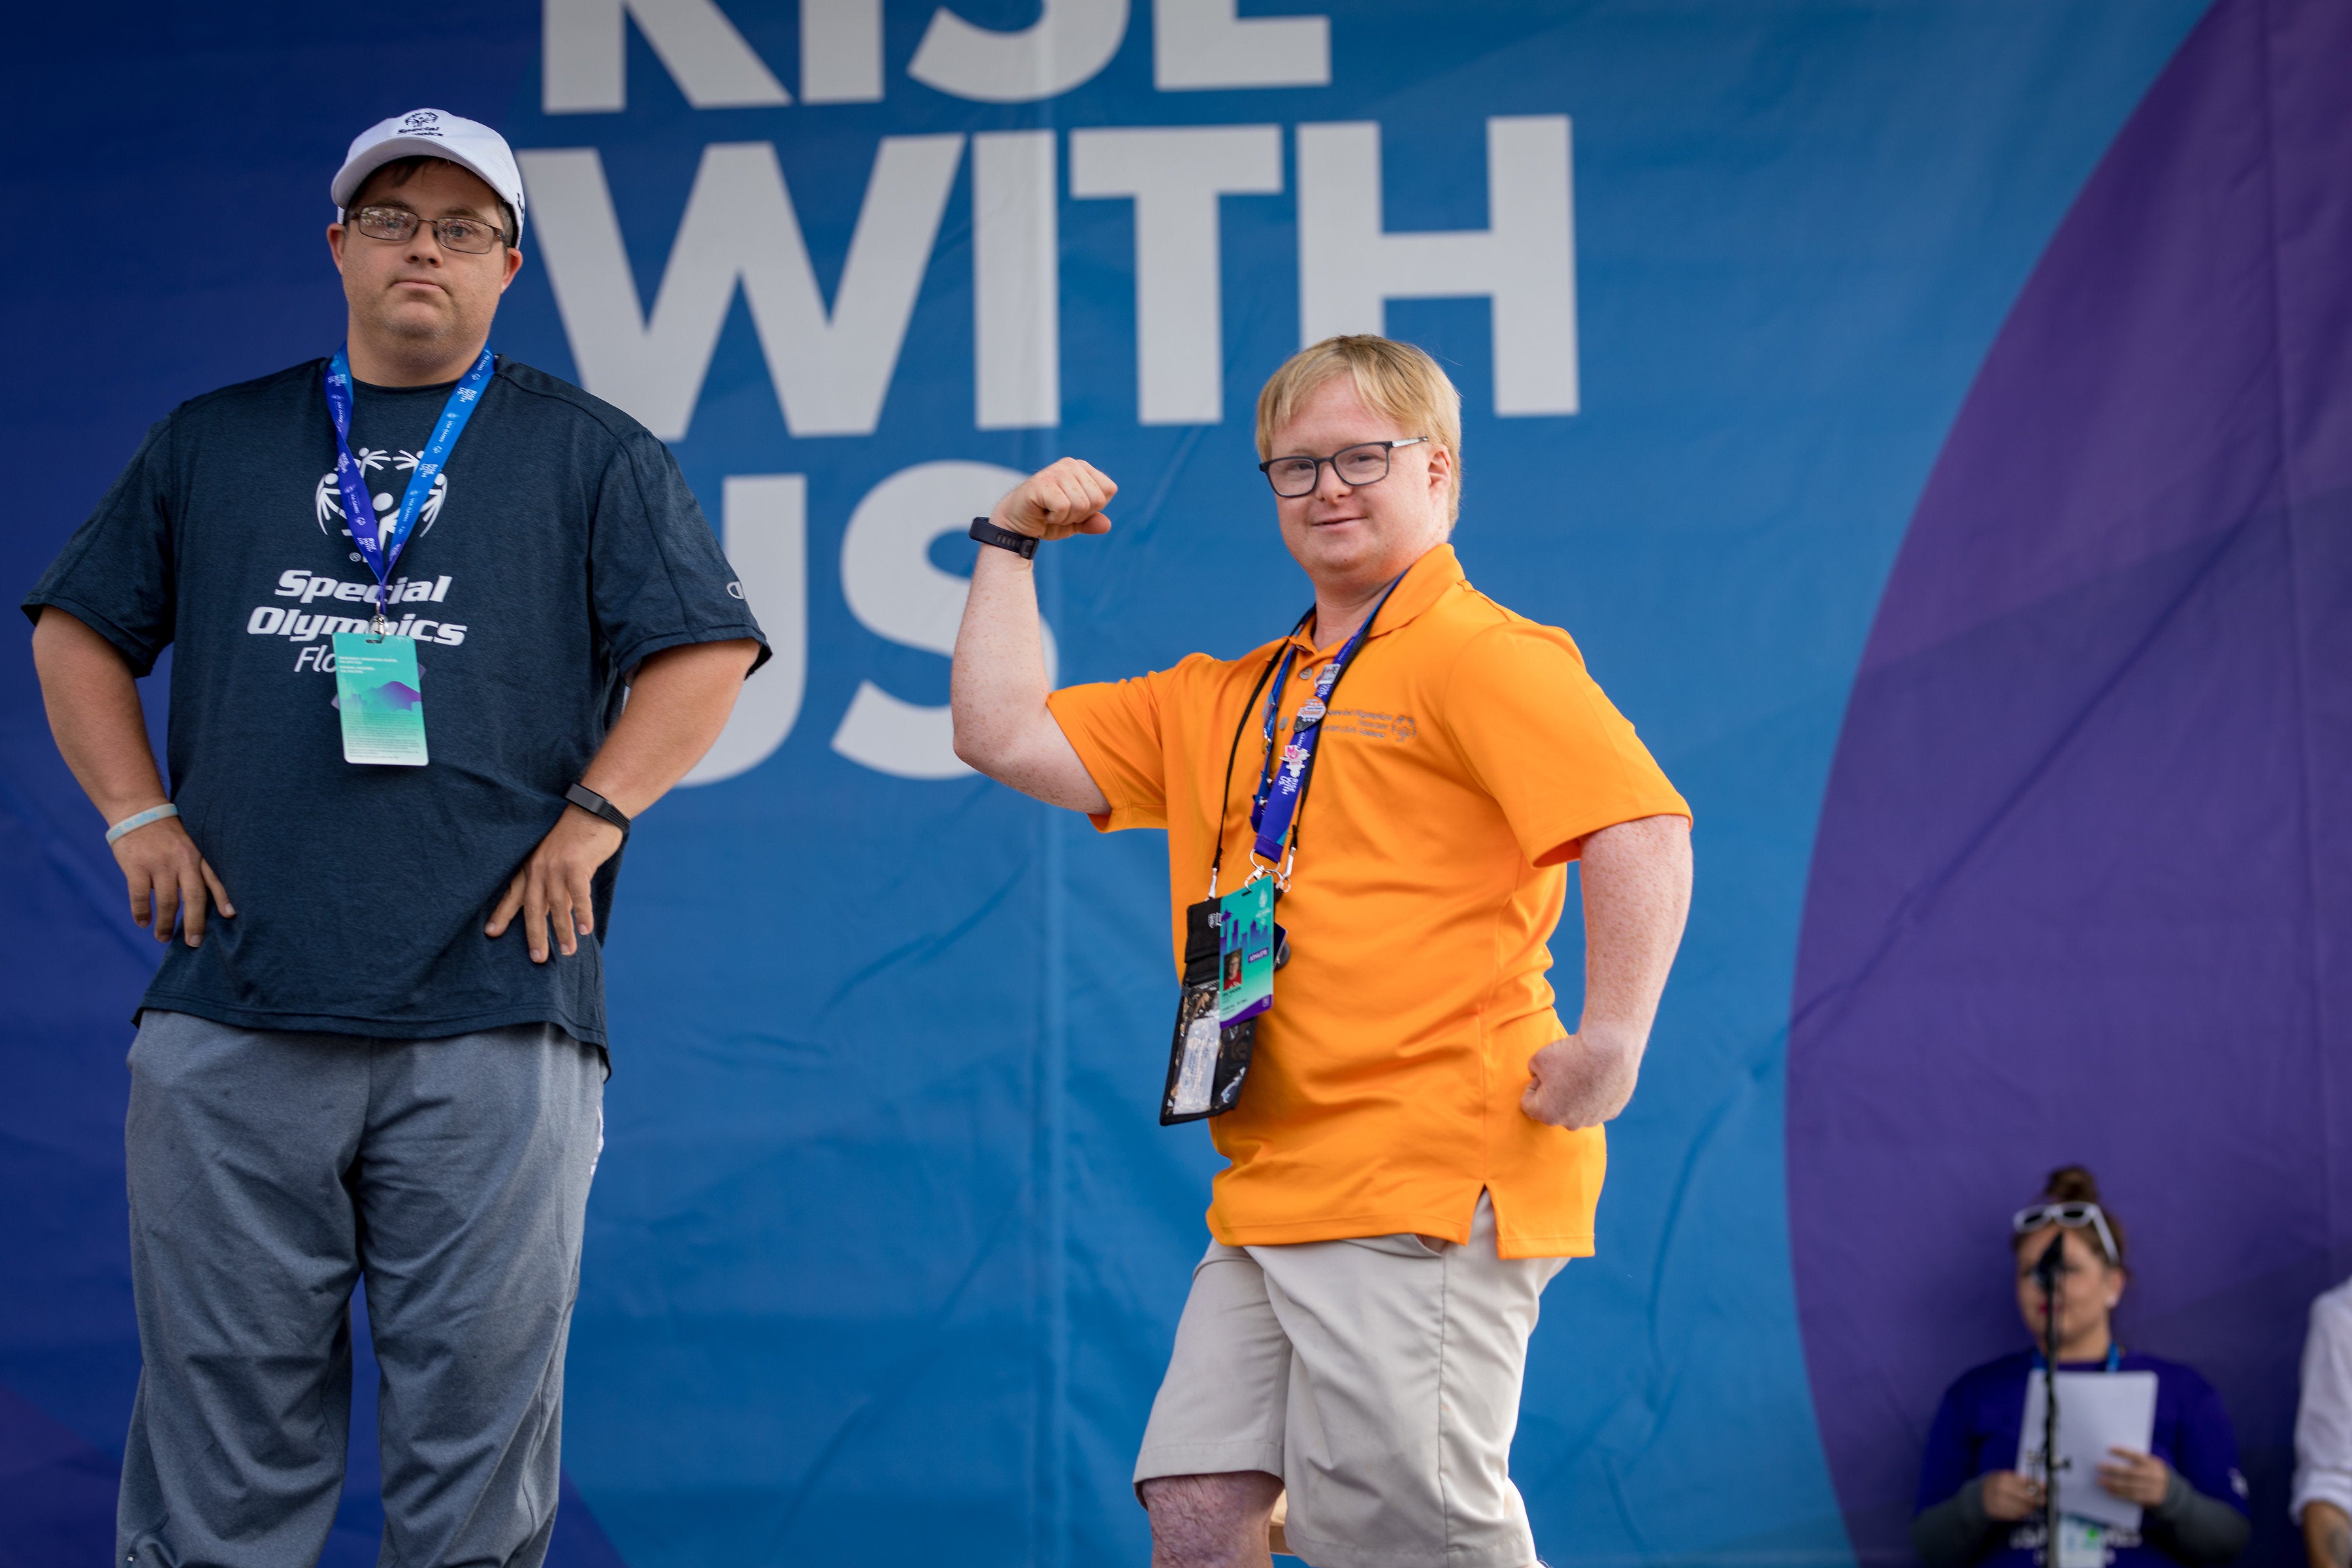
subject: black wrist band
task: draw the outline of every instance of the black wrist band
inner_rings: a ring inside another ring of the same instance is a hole
[[[1034,558],[1040,541],[1036,537],[998,528],[987,517],[974,518],[969,531],[970,537],[982,543],[1010,550],[1028,561]]]
[[[567,788],[564,798],[571,804],[614,826],[626,835],[631,828],[631,818],[605,798],[579,783],[574,783]]]

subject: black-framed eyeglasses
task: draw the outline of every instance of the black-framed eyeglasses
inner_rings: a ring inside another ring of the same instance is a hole
[[[1391,450],[1425,442],[1429,437],[1415,437],[1402,440],[1360,443],[1325,458],[1299,456],[1271,458],[1258,465],[1279,498],[1295,499],[1309,495],[1318,484],[1320,468],[1328,463],[1343,484],[1355,489],[1379,482],[1389,475]]]
[[[502,226],[470,218],[425,219],[413,210],[403,207],[373,205],[357,209],[349,216],[352,226],[369,237],[390,242],[404,242],[415,235],[421,224],[430,226],[443,248],[462,254],[483,254],[491,251],[504,237]]]

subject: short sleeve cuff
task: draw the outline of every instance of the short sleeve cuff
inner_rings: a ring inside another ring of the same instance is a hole
[[[2308,1504],[2315,1501],[2328,1503],[2352,1517],[2352,1469],[2336,1468],[2298,1468],[2294,1477],[2289,1515],[2299,1523]]]
[[[615,650],[614,668],[626,676],[650,657],[674,647],[750,639],[758,643],[758,650],[746,676],[757,671],[772,656],[772,650],[761,627],[749,620],[740,623],[702,627],[641,638],[625,647]]]
[[[1693,811],[1679,794],[1669,789],[1661,794],[1630,798],[1598,813],[1588,813],[1586,819],[1563,822],[1532,837],[1531,864],[1542,868],[1561,865],[1580,858],[1583,840],[1591,835],[1619,825],[1654,816],[1676,816],[1691,821]]]
[[[126,661],[135,678],[150,674],[161,648],[151,648],[103,614],[65,595],[34,593],[23,601],[22,609],[37,626],[42,610],[53,607],[71,616],[105,638]]]
[[[1088,820],[1099,833],[1165,826],[1164,821],[1145,805],[1123,798],[1114,786],[1120,775],[1108,751],[1090,733],[1085,721],[1085,707],[1078,688],[1066,688],[1048,694],[1047,709],[1097,789],[1111,805],[1108,813],[1087,814]]]

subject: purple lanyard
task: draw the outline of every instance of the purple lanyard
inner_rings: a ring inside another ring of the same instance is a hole
[[[1279,862],[1286,846],[1295,853],[1293,830],[1312,772],[1330,699],[1339,680],[1360,650],[1380,613],[1402,580],[1402,574],[1386,590],[1369,616],[1318,678],[1315,693],[1296,714],[1291,742],[1282,750],[1280,769],[1275,767],[1275,742],[1282,682],[1287,678],[1297,650],[1294,645],[1284,653],[1265,700],[1263,721],[1264,751],[1259,784],[1254,797],[1250,820],[1256,836],[1254,850],[1257,858],[1272,865]]]
[[[338,447],[336,477],[353,542],[380,584],[368,596],[375,607],[375,625],[381,633],[393,569],[438,475],[494,372],[494,353],[487,347],[452,392],[393,515],[380,522],[348,439],[353,403],[352,380],[345,353],[339,348],[325,374],[325,392]]]

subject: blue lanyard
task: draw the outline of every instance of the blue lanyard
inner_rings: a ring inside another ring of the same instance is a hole
[[[392,572],[425,500],[494,372],[494,356],[488,347],[451,393],[394,515],[380,524],[358,462],[353,458],[348,440],[352,406],[352,382],[345,351],[338,349],[325,375],[325,392],[338,447],[336,476],[352,538],[380,584],[368,597],[375,607],[375,626],[382,629]]]
[[[2119,1343],[2111,1339],[2110,1347],[2105,1359],[2104,1371],[2110,1373],[2119,1372],[2121,1353]],[[2036,1349],[2032,1364],[2033,1370],[2046,1370],[2048,1364],[2042,1352]]]
[[[1285,653],[1266,696],[1263,722],[1264,750],[1259,784],[1254,796],[1250,822],[1256,834],[1255,855],[1269,864],[1278,864],[1287,843],[1296,851],[1291,831],[1311,773],[1329,700],[1341,676],[1360,651],[1379,614],[1402,582],[1402,574],[1387,588],[1369,616],[1318,678],[1315,693],[1296,715],[1292,739],[1281,754],[1280,769],[1276,768],[1274,746],[1281,692],[1297,651],[1295,645]]]

